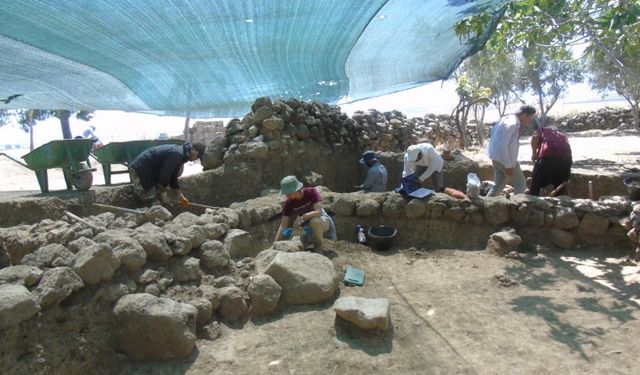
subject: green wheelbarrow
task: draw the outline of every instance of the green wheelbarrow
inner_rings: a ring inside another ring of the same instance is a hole
[[[93,139],[69,139],[67,140],[55,140],[40,146],[22,157],[25,163],[19,161],[5,154],[4,155],[15,162],[34,171],[36,175],[42,193],[49,193],[47,170],[53,168],[62,168],[67,190],[71,190],[75,187],[78,191],[86,191],[92,186],[93,180],[92,172],[97,169],[92,168],[88,159],[93,143]]]
[[[106,186],[111,184],[111,175],[114,174],[128,173],[128,170],[111,171],[111,164],[121,164],[126,167],[141,153],[148,148],[164,144],[176,144],[180,145],[185,142],[176,138],[171,140],[138,140],[122,142],[112,142],[93,152],[93,156],[102,166]]]

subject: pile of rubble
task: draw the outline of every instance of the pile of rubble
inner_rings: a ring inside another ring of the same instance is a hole
[[[214,340],[220,333],[219,320],[230,323],[241,322],[252,316],[273,314],[279,306],[320,303],[331,299],[338,291],[338,277],[332,262],[322,255],[304,252],[300,241],[276,242],[267,250],[256,244],[250,233],[238,228],[270,221],[282,211],[280,205],[275,202],[257,207],[246,207],[210,209],[200,216],[185,211],[175,217],[163,207],[155,206],[142,213],[117,217],[112,212],[86,218],[84,223],[65,218],[55,221],[47,219],[35,224],[0,229],[0,328],[5,338],[0,351],[8,362],[20,363],[19,358],[30,352],[35,352],[38,343],[27,339],[29,327],[35,330],[45,321],[44,316],[69,306],[79,306],[83,310],[95,308],[92,304],[99,300],[111,311],[115,324],[105,341],[117,343],[117,349],[129,358],[141,360],[171,360],[190,356],[197,337]]]
[[[381,152],[385,151],[398,152],[404,151],[410,144],[428,141],[436,145],[456,144],[457,131],[446,122],[447,116],[427,115],[423,118],[407,119],[400,111],[382,112],[374,110],[355,112],[352,118],[341,112],[339,107],[316,102],[308,103],[296,100],[280,101],[273,102],[268,98],[259,98],[252,106],[252,111],[242,119],[233,119],[228,124],[226,137],[217,139],[208,146],[207,154],[203,162],[205,170],[217,168],[225,162],[245,156],[253,159],[267,158],[271,152],[294,152],[303,148],[306,142],[325,144],[330,147],[351,146],[359,150],[371,149]]]

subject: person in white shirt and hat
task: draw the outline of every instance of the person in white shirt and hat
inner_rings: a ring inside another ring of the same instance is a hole
[[[487,196],[496,196],[502,193],[507,182],[510,181],[513,188],[514,193],[519,194],[524,193],[527,186],[525,177],[521,169],[518,161],[519,141],[520,133],[522,125],[526,126],[534,123],[534,119],[536,114],[536,109],[530,105],[522,105],[515,114],[507,115],[501,118],[493,127],[487,150],[487,155],[492,161],[494,172],[494,180],[495,184],[488,193]]]
[[[431,144],[425,142],[418,144],[409,146],[404,155],[404,164],[402,176],[403,178],[414,173],[422,185],[431,176],[433,184],[433,190],[441,193],[444,189],[443,172],[444,160]]]

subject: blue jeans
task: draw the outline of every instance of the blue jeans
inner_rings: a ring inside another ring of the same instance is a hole
[[[494,172],[494,179],[495,185],[490,190],[487,196],[496,196],[502,192],[509,177],[507,174],[505,166],[499,162],[495,161],[492,161]],[[511,183],[515,193],[518,194],[524,193],[526,186],[526,180],[524,175],[520,168],[519,163],[516,163],[512,170]]]

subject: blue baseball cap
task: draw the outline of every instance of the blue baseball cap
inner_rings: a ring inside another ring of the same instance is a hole
[[[371,151],[366,151],[362,154],[362,157],[359,161],[360,164],[364,164],[367,162],[374,161],[378,161],[378,158],[375,152]]]

